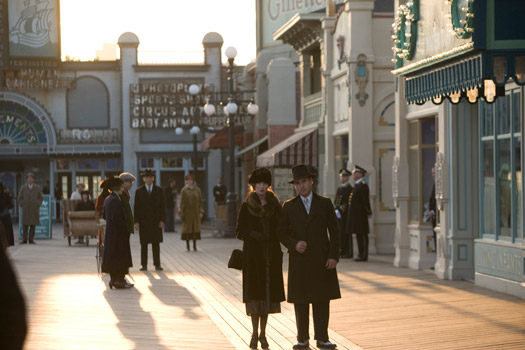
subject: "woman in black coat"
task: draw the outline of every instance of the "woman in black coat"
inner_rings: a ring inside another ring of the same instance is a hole
[[[104,209],[104,217],[106,221],[106,229],[102,265],[102,272],[110,274],[110,278],[109,287],[120,289],[134,286],[125,280],[125,276],[132,265],[132,261],[130,245],[129,241],[130,237],[130,233],[127,227],[126,222],[124,207],[119,196],[123,193],[123,181],[118,178],[112,178],[107,181],[107,187],[111,193],[105,200]]]
[[[7,243],[10,247],[14,245],[14,236],[12,222],[9,210],[13,208],[13,201],[11,196],[8,191],[4,187],[2,182],[0,182],[0,222],[4,225]]]
[[[259,340],[263,349],[268,349],[268,343],[265,336],[265,330],[269,313],[277,313],[281,311],[280,302],[285,300],[282,272],[282,254],[280,244],[276,236],[276,230],[280,216],[281,208],[278,198],[269,187],[271,183],[271,174],[269,170],[264,168],[254,170],[249,179],[249,183],[252,188],[241,207],[236,230],[237,238],[244,241],[243,248],[244,254],[242,275],[243,279],[243,301],[246,305],[246,313],[251,316],[253,329],[250,345],[250,349],[256,349]],[[258,335],[259,321],[260,319],[260,332]]]

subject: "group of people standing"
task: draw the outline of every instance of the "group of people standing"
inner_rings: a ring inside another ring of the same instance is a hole
[[[288,183],[293,184],[297,195],[281,204],[271,188],[271,172],[265,168],[256,169],[249,178],[251,189],[240,209],[236,231],[237,237],[243,241],[243,301],[246,305],[246,313],[251,317],[253,329],[249,347],[256,350],[260,342],[262,349],[269,349],[265,333],[268,314],[280,312],[280,304],[285,298],[282,270],[282,254],[280,242],[288,249],[289,257],[288,282],[288,302],[294,304],[297,328],[297,343],[293,345],[293,349],[309,349],[309,310],[312,305],[316,346],[321,349],[335,349],[337,345],[330,342],[328,332],[330,301],[341,297],[336,269],[340,253],[340,228],[335,209],[330,199],[313,192],[313,186],[316,175],[308,166],[300,164],[292,168],[292,180]]]
[[[102,272],[110,274],[110,288],[124,289],[134,286],[124,278],[132,264],[131,253],[129,239],[136,229],[139,233],[141,249],[141,266],[140,271],[146,271],[148,263],[148,246],[151,245],[154,266],[157,271],[163,271],[160,259],[160,245],[163,241],[163,231],[167,222],[171,226],[167,230],[174,231],[174,218],[168,218],[174,209],[175,181],[170,179],[169,188],[164,189],[154,184],[156,174],[151,168],[147,168],[141,174],[144,185],[139,187],[135,192],[133,211],[130,204],[131,196],[130,191],[136,179],[132,174],[125,172],[116,177],[108,178],[101,183],[103,190],[97,199],[95,207],[97,212],[106,219],[106,226],[102,267]],[[195,186],[195,178],[191,173],[185,177],[186,185],[182,190],[179,214],[182,220],[182,230],[181,239],[186,240],[188,252],[190,248],[190,241],[193,241],[193,250],[197,250],[196,241],[200,239],[200,222],[204,214],[204,206],[200,189]],[[167,196],[166,192],[170,192],[171,196]]]
[[[366,176],[367,172],[364,168],[356,165],[354,170],[341,169],[339,173],[341,184],[337,190],[334,203],[335,209],[335,213],[339,222],[341,234],[341,258],[346,259],[353,258],[353,239],[352,235],[355,234],[358,247],[358,256],[353,260],[358,261],[368,261],[369,224],[368,219],[372,214],[369,196],[369,188],[364,177]],[[350,176],[353,176],[355,183],[354,187],[349,183]]]

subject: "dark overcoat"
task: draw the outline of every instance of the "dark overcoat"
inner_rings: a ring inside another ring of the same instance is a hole
[[[40,211],[40,207],[43,201],[43,196],[42,192],[40,188],[37,184],[33,184],[32,190],[26,182],[20,189],[18,197],[18,203],[22,210],[22,225],[39,225],[40,221],[39,220],[40,216],[39,211]]]
[[[334,204],[335,209],[339,211],[342,217],[341,221],[342,221],[343,225],[346,225],[348,213],[348,200],[353,188],[347,181],[347,183],[340,185],[337,190],[336,193]]]
[[[121,199],[124,206],[124,208],[126,223],[128,230],[129,233],[133,234],[134,232],[134,220],[132,211],[130,203],[130,195],[128,191],[124,190],[120,196],[120,200]]]
[[[369,234],[369,228],[368,217],[372,214],[369,197],[369,188],[364,179],[360,183],[356,184],[349,198],[348,216],[347,223],[347,232],[351,234],[353,233],[358,234]]]
[[[288,200],[284,204],[278,231],[278,236],[281,242],[288,248],[289,256],[288,289],[288,303],[304,303],[321,302],[341,298],[336,268],[328,271],[326,264],[328,259],[339,260],[340,244],[340,229],[331,199],[313,193],[310,214],[308,214],[299,195]],[[307,250],[303,253],[297,252],[295,248],[299,241],[307,242]]]
[[[117,194],[113,193],[105,199],[104,213],[104,217],[106,221],[106,227],[102,265],[102,272],[107,273],[115,272],[116,273],[127,273],[129,268],[132,267],[132,259],[129,239],[130,235],[127,228],[125,218],[124,206]]]
[[[282,251],[276,233],[281,211],[280,204],[275,196],[269,192],[268,198],[273,198],[263,207],[255,192],[251,194],[241,207],[236,228],[236,235],[238,239],[243,240],[243,250],[244,254],[242,275],[243,289],[243,302],[258,300],[267,300],[267,289],[269,293],[269,302],[280,302],[285,300],[282,272]]]
[[[144,185],[137,189],[135,193],[134,208],[134,215],[135,223],[139,223],[140,244],[143,244],[163,242],[163,230],[159,226],[160,221],[165,223],[165,203],[164,192],[161,187],[153,185],[151,196]]]

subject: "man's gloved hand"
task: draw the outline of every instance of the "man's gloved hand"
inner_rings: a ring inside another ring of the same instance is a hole
[[[335,213],[338,219],[342,219],[342,215],[340,213],[338,209],[337,210],[336,208]]]

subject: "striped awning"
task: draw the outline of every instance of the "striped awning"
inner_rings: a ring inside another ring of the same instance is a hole
[[[483,86],[483,57],[481,53],[477,55],[462,59],[453,63],[431,69],[432,70],[406,77],[405,84],[405,97],[408,103],[415,103],[420,104],[439,96],[445,97],[451,94]]]
[[[291,167],[298,164],[304,164],[312,166],[316,168],[318,159],[318,129],[310,129],[304,131],[298,132],[292,135],[280,143],[269,149],[257,157],[257,167]]]

